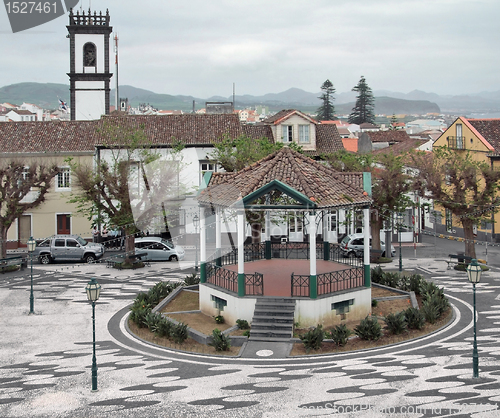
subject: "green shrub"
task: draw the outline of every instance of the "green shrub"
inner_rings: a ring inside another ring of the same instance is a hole
[[[378,340],[382,335],[381,326],[378,322],[376,318],[372,318],[368,316],[361,321],[359,325],[354,328],[355,334],[360,338],[364,340]]]
[[[411,291],[415,292],[415,294],[419,295],[420,293],[421,286],[422,282],[425,282],[425,280],[421,275],[417,274],[412,274],[414,275],[409,276],[410,285],[409,287],[409,291]]]
[[[398,288],[399,283],[401,279],[401,277],[399,273],[391,272],[386,272],[383,277],[384,285],[394,288]]]
[[[330,334],[331,338],[336,345],[339,346],[343,346],[347,343],[348,339],[351,334],[351,332],[347,327],[345,324],[340,324],[342,325],[337,326],[331,330]]]
[[[387,315],[384,319],[386,326],[390,333],[395,334],[400,334],[407,330],[407,323],[406,318],[404,312],[400,312],[395,314],[393,313]]]
[[[407,324],[408,328],[413,329],[422,329],[425,323],[425,319],[424,316],[420,310],[416,308],[412,307],[410,307],[404,311],[407,322]]]
[[[250,330],[245,330],[242,335],[248,337],[250,337]]]
[[[154,330],[158,322],[162,320],[162,317],[160,313],[153,313],[151,310],[145,315],[143,323],[150,330],[148,331],[154,332]]]
[[[300,336],[300,340],[301,339],[303,343],[307,353],[312,349],[316,350],[317,349],[321,348],[324,337],[324,332],[321,324],[316,327],[309,330],[304,334]]]
[[[371,306],[373,307],[377,307],[378,303],[378,300],[374,299],[372,299]]]
[[[163,337],[170,338],[172,331],[172,330],[174,326],[172,322],[167,319],[163,317],[162,318],[161,320],[157,322],[156,326],[154,328],[154,333],[160,337]]]
[[[175,343],[182,344],[188,337],[187,324],[181,323],[175,324],[171,332],[171,336]]]
[[[213,330],[212,335],[212,342],[209,343],[209,345],[214,347],[216,351],[227,351],[230,349],[231,345],[229,337],[228,337],[219,330],[217,328]]]
[[[151,312],[151,308],[150,307],[146,307],[143,305],[139,305],[135,307],[133,306],[131,309],[130,319],[140,328],[146,327],[145,323],[145,319],[147,314]]]
[[[224,317],[221,315],[219,315],[215,317],[215,321],[217,324],[221,324],[225,323]]]
[[[381,283],[381,280],[383,280],[384,273],[381,267],[379,266],[376,267],[372,269],[371,270],[371,278],[372,282],[377,283]]]
[[[236,319],[236,323],[239,329],[250,329],[250,326],[247,320],[238,319],[237,321]]]
[[[192,273],[191,275],[187,275],[184,279],[184,285],[189,286],[195,285],[200,283],[200,278],[197,273]]]
[[[432,324],[434,324],[439,317],[440,316],[439,309],[435,304],[428,300],[423,302],[421,311],[426,321]]]

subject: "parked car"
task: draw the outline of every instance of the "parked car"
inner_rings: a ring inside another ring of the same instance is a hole
[[[103,245],[94,243],[90,243],[78,235],[54,235],[44,240],[37,245],[33,253],[33,257],[38,259],[41,264],[48,264],[54,261],[83,261],[87,263],[93,263],[104,255],[105,250]]]
[[[364,233],[357,233],[355,234],[348,235],[342,239],[340,246],[341,251],[345,257],[351,256],[362,257],[364,250]],[[385,242],[381,240],[380,243],[381,243],[382,257],[385,257]],[[393,257],[397,254],[394,248],[391,244],[391,257]],[[370,249],[372,248],[371,243],[371,236],[370,239]]]
[[[148,261],[172,261],[183,260],[185,256],[185,252],[183,248],[177,245],[174,245],[171,241],[157,237],[143,237],[135,239],[135,244],[136,252],[140,251],[148,254],[145,257],[141,257],[141,260]]]

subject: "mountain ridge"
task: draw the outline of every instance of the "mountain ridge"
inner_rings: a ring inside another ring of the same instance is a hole
[[[408,93],[393,92],[388,90],[374,91],[375,103],[375,110],[376,114],[447,113],[465,115],[472,113],[500,113],[500,91],[483,91],[476,94],[450,95],[440,95],[419,90],[414,90]],[[59,105],[59,98],[69,103],[69,85],[52,83],[44,83],[26,82],[0,87],[0,103],[7,102],[17,104],[24,102],[34,103],[47,109],[56,109]],[[321,93],[313,93],[293,87],[280,93],[269,93],[258,96],[247,94],[234,96],[237,108],[261,105],[268,106],[272,111],[288,108],[294,108],[313,113],[321,103],[319,97]],[[179,95],[159,94],[152,91],[127,85],[119,86],[120,97],[127,97],[131,105],[135,107],[140,103],[148,103],[160,109],[192,111],[194,100],[196,109],[204,107],[206,101],[232,101],[232,97],[214,96],[205,99],[187,95]],[[348,114],[354,105],[356,93],[351,91],[335,94],[333,103],[337,114]],[[111,93],[111,103],[114,104],[114,88]]]

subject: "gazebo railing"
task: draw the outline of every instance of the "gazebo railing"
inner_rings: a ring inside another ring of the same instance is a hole
[[[256,272],[252,274],[245,274],[245,295],[254,295],[263,296],[263,274]]]
[[[347,269],[325,273],[317,274],[317,292],[318,296],[333,293],[344,290],[351,289],[364,286],[363,268],[347,268]]]
[[[291,297],[310,297],[310,275],[298,275],[292,272],[291,279]]]
[[[221,267],[219,267],[212,263],[207,263],[206,266],[207,282],[223,288],[236,293],[238,292],[238,273],[234,271]]]
[[[330,244],[330,260],[338,263],[343,264],[349,265],[355,267],[363,267],[363,259],[358,257],[345,257],[338,244]]]
[[[213,263],[207,263],[206,266],[207,282],[233,292],[238,293],[238,272],[217,266]],[[245,295],[263,295],[263,273],[254,272],[256,273],[245,274]]]

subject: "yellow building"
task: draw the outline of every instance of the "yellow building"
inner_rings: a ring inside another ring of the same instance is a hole
[[[473,159],[484,162],[495,169],[500,169],[500,119],[471,119],[464,117],[458,117],[434,143],[432,147],[446,147],[461,152],[469,152]],[[478,229],[491,234],[495,237],[496,230],[500,230],[500,213],[495,213],[491,228],[485,228],[478,225]],[[452,233],[456,230],[454,226],[461,227],[457,219],[452,218],[450,214],[446,213],[444,217],[447,232]]]

